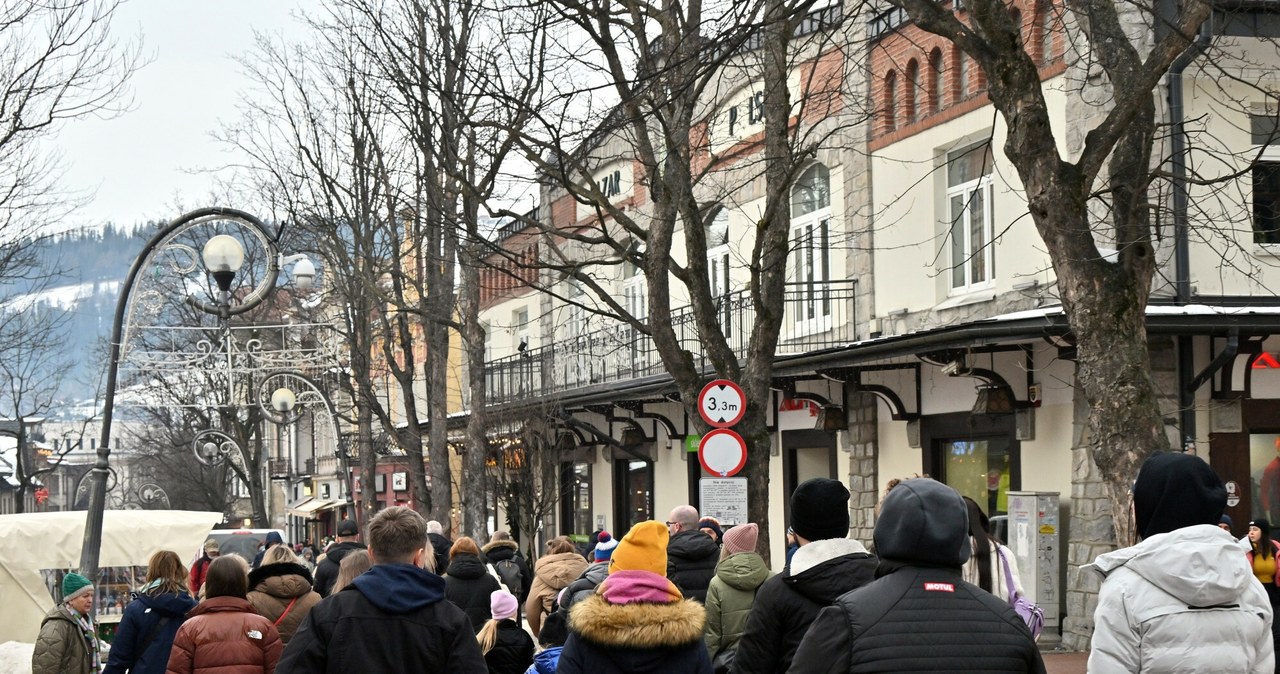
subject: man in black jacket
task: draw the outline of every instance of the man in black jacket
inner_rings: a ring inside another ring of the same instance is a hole
[[[445,598],[443,578],[424,570],[428,553],[426,521],[410,508],[395,506],[379,512],[368,525],[369,554],[374,566],[347,587],[313,607],[286,648],[276,670],[277,674],[306,674],[358,672],[444,672],[467,674],[487,674],[488,670],[467,616]]]
[[[877,580],[839,598],[833,606],[823,609],[802,641],[789,672],[800,674],[813,672],[926,671],[955,667],[961,662],[966,672],[1043,673],[1046,669],[1028,627],[1008,603],[962,579],[962,567],[971,554],[966,505],[956,490],[926,477],[900,482],[885,498],[874,532],[876,549],[882,559]]]
[[[685,598],[704,602],[719,559],[720,548],[710,536],[699,530],[699,515],[697,510],[689,505],[681,505],[672,510],[666,523],[670,536],[667,549],[668,567],[667,577],[681,590]]]
[[[533,577],[523,555],[519,550],[518,544],[512,540],[509,533],[499,529],[493,533],[489,542],[480,549],[490,565],[493,565],[499,576],[499,580],[516,596],[521,605],[527,597],[531,586]],[[508,568],[514,568],[518,574],[518,581],[513,585],[509,577]],[[507,562],[513,563],[515,567],[507,567]]]
[[[815,478],[798,485],[790,500],[790,524],[799,547],[782,573],[766,581],[759,588],[739,644],[732,671],[741,674],[781,674],[788,670],[802,638],[819,611],[833,603],[839,596],[872,581],[877,562],[861,542],[847,538],[850,520],[848,506],[850,493],[838,480]]]
[[[366,549],[366,546],[358,541],[359,531],[357,524],[351,520],[344,520],[338,524],[336,543],[329,547],[324,558],[317,566],[315,574],[315,582],[314,589],[323,597],[327,597],[337,577],[341,561],[353,551]]]

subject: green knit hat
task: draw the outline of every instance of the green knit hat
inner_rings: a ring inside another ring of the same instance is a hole
[[[92,583],[85,577],[77,573],[69,572],[63,577],[62,584],[63,601],[69,601],[79,596],[88,592],[92,592],[93,588]]]

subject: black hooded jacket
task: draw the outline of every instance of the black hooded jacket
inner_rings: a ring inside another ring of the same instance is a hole
[[[719,560],[720,548],[711,537],[700,531],[681,531],[670,538],[667,549],[668,565],[668,577],[682,592],[685,597],[704,603],[710,582],[715,576],[715,567]]]
[[[491,616],[491,593],[500,589],[499,581],[489,574],[486,567],[477,556],[469,553],[458,553],[450,562],[444,579],[446,598],[465,613],[472,622],[474,636]]]
[[[798,549],[783,573],[768,579],[759,588],[739,644],[732,672],[744,674],[770,674],[786,672],[806,631],[821,610],[835,602],[838,597],[871,581],[878,563],[860,542],[852,539],[830,539],[812,542]]]
[[[276,670],[277,674],[336,674],[350,672],[444,672],[470,674],[487,674],[487,667],[468,619],[457,607],[445,600],[443,579],[410,564],[378,564],[341,591],[323,600],[312,609],[286,648]]]
[[[882,560],[875,582],[841,596],[833,606],[823,609],[801,642],[788,673],[910,671],[1008,673],[1044,673],[1044,664],[1028,629],[1009,604],[963,580],[961,568],[970,555],[966,505],[956,491],[929,478],[902,481],[885,500],[875,530],[875,543]]]
[[[336,581],[342,559],[352,552],[367,549],[364,544],[357,542],[343,542],[332,545],[325,554],[325,558],[316,566],[314,588],[321,597],[327,597]]]

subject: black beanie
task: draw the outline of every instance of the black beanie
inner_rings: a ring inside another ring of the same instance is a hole
[[[1249,522],[1249,526],[1259,528],[1261,532],[1269,538],[1271,534],[1271,526],[1268,520],[1264,518],[1257,518]]]
[[[850,493],[840,481],[827,478],[813,478],[798,485],[790,498],[790,525],[795,534],[809,541],[814,541],[848,537],[850,521],[848,505]]]
[[[1143,539],[1185,527],[1202,524],[1218,525],[1226,505],[1227,494],[1223,482],[1206,462],[1192,455],[1177,453],[1160,453],[1150,457],[1142,464],[1133,488],[1134,509],[1137,532]]]

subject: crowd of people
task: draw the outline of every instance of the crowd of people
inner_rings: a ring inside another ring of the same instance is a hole
[[[1029,620],[1013,606],[1023,591],[1012,552],[991,534],[983,508],[940,482],[922,477],[892,481],[878,507],[871,547],[849,537],[849,492],[838,480],[806,480],[793,492],[788,510],[788,562],[774,574],[758,551],[757,525],[724,526],[687,505],[672,509],[666,522],[640,521],[619,539],[606,530],[593,533],[585,556],[568,537],[552,538],[532,566],[506,532],[496,532],[483,547],[468,536],[449,541],[440,526],[404,506],[377,513],[362,536],[354,522],[342,522],[334,542],[314,565],[278,540],[261,552],[256,568],[210,541],[188,571],[174,551],[155,552],[104,660],[91,621],[93,590],[90,580],[70,572],[62,580],[63,600],[44,620],[33,659],[33,674],[393,672],[428,671],[505,674],[687,672],[692,674],[925,671],[960,662],[970,672],[1044,672]],[[1219,477],[1200,458],[1166,453],[1144,462],[1132,492],[1139,544],[1100,556],[1092,567],[1101,578],[1090,672],[1275,671],[1274,608],[1280,595],[1279,547],[1266,520],[1251,521],[1248,538],[1238,541],[1220,526],[1227,495]]]

